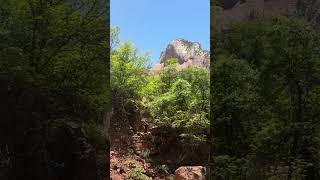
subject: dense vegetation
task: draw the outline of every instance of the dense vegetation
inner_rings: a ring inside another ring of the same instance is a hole
[[[320,52],[319,35],[308,22],[299,18],[285,18],[276,17],[268,19],[260,19],[233,25],[230,31],[219,43],[214,45],[215,60],[212,64],[211,83],[212,92],[211,97],[212,117],[211,126],[212,140],[211,173],[212,179],[320,179],[320,173],[320,138],[319,134],[320,110]]]
[[[209,70],[201,67],[194,67],[181,70],[177,70],[178,61],[175,57],[165,61],[165,67],[159,72],[154,74],[150,74],[146,71],[150,65],[148,53],[144,55],[139,55],[137,48],[130,42],[121,42],[119,39],[119,28],[115,27],[111,29],[111,47],[114,47],[111,53],[111,85],[113,97],[114,118],[116,118],[123,122],[127,122],[128,124],[132,124],[137,121],[137,118],[142,118],[138,115],[142,112],[148,112],[152,117],[152,122],[159,127],[163,127],[165,134],[168,129],[178,132],[182,143],[188,144],[194,146],[205,143],[207,140],[209,132],[209,119],[208,115],[209,107]],[[192,148],[187,150],[191,152]],[[179,161],[179,158],[173,161]],[[174,136],[175,134],[168,135]]]
[[[0,128],[0,179],[90,179],[107,178],[107,129],[103,120],[109,100],[108,66],[105,62],[108,56],[108,49],[106,25],[108,21],[105,15],[105,2],[98,0],[74,1],[48,0],[0,0],[0,70],[1,92],[1,112]],[[103,155],[100,162],[98,155]]]

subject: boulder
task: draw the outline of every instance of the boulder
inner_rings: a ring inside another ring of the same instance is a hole
[[[174,180],[205,180],[206,172],[206,168],[202,166],[181,166],[183,167],[179,167],[175,172]]]

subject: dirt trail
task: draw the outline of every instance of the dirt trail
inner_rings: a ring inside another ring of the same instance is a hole
[[[112,180],[133,179],[148,179],[161,180],[168,179],[165,174],[159,172],[158,168],[153,166],[150,162],[149,156],[152,149],[152,137],[150,129],[151,129],[152,125],[147,119],[143,119],[140,121],[144,123],[139,126],[134,128],[128,125],[130,123],[119,123],[122,121],[117,121],[111,124],[111,136],[110,159],[110,174]]]

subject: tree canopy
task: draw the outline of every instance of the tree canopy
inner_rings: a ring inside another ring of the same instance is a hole
[[[310,24],[303,19],[295,18],[274,17],[269,19],[259,19],[234,25],[219,47],[215,48],[216,59],[213,63],[211,72],[212,90],[211,102],[212,106],[212,165],[212,176],[217,179],[319,179],[319,108],[319,66],[320,60],[319,47],[319,33],[314,30]]]
[[[0,74],[5,93],[0,93],[8,100],[1,103],[6,103],[8,118],[1,118],[1,140],[0,144],[1,164],[5,164],[0,173],[0,179],[49,179],[54,176],[59,176],[65,179],[95,179],[99,176],[107,178],[105,173],[100,171],[97,166],[107,167],[106,162],[98,162],[96,154],[108,149],[108,130],[105,126],[104,117],[109,101],[110,95],[106,59],[108,55],[107,33],[105,24],[107,24],[106,11],[104,2],[96,0],[76,1],[45,0],[41,1],[35,0],[1,0],[0,21]],[[88,175],[80,174],[81,169],[88,169]],[[85,153],[87,158],[81,159]],[[106,153],[102,153],[106,159]]]

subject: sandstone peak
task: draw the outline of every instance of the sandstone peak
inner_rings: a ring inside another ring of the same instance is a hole
[[[210,63],[209,51],[202,48],[201,44],[198,42],[193,42],[180,38],[172,40],[169,44],[168,44],[166,48],[161,54],[159,59],[159,63],[155,65],[151,70],[150,68],[150,72],[153,73],[160,71],[164,66],[165,61],[170,58],[177,58],[179,63],[178,68],[178,69],[182,69],[193,66],[199,66],[208,68]]]
[[[167,46],[165,50],[165,51],[162,52],[159,61],[161,63],[163,63],[168,59],[172,57],[174,57],[178,58],[179,62],[179,64],[182,64],[190,59],[197,58],[201,56],[203,57],[207,56],[208,57],[209,56],[209,52],[203,49],[202,50],[201,44],[197,42],[192,42],[184,39],[178,38],[180,39],[175,39],[170,42]]]

